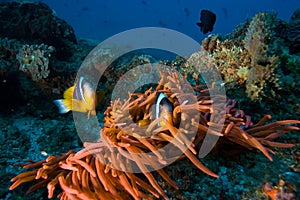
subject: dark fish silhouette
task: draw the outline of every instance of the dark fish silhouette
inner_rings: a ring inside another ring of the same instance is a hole
[[[209,32],[213,31],[213,27],[216,21],[216,14],[215,14],[212,12],[208,10],[201,10],[200,17],[200,22],[195,23],[200,27],[201,33],[202,31],[205,35],[208,31]]]

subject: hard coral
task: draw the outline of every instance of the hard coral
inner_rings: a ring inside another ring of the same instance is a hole
[[[244,39],[244,47],[247,49],[255,63],[257,63],[261,60],[266,60],[265,56],[267,56],[268,46],[269,41],[272,37],[272,28],[274,28],[272,22],[274,22],[276,18],[273,14],[260,13],[255,15],[251,21],[247,30],[247,32]]]
[[[77,41],[73,28],[65,21],[61,19],[56,15],[54,11],[45,4],[41,2],[14,1],[12,2],[8,2],[0,3],[0,37],[4,38],[6,37],[10,39],[16,39],[25,43],[31,44],[36,43],[38,44],[43,43],[53,46],[57,49],[58,55],[60,59],[64,59],[69,58],[72,54],[71,49],[73,51],[74,45]]]
[[[67,24],[64,20],[60,19],[56,16],[55,12],[45,4],[41,2],[8,2],[0,3],[0,36],[18,39],[22,39],[28,42],[31,41],[38,40],[52,45],[57,42],[65,39],[71,42],[76,42],[76,39],[73,28]]]
[[[268,84],[273,84],[277,88],[279,88],[278,81],[279,78],[275,71],[278,66],[278,57],[269,55],[270,53],[268,50],[268,45],[273,36],[274,26],[277,17],[273,14],[260,13],[255,15],[251,21],[244,39],[244,46],[247,50],[251,57],[250,71],[247,82],[246,91],[249,97],[253,100],[259,100],[264,94],[264,90]]]
[[[217,45],[217,43],[219,43],[221,39],[221,36],[216,34],[211,34],[203,40],[201,46],[201,50],[205,50],[211,52],[212,52],[216,49]]]
[[[238,45],[238,41],[234,42],[228,40],[222,41],[218,39],[215,44],[213,51],[208,51],[202,50],[191,55],[185,64],[185,67],[180,71],[186,71],[186,72],[194,74],[194,76],[197,74],[205,74],[209,71],[211,71],[211,64],[221,73],[223,79],[227,86],[227,87],[232,88],[236,86],[240,86],[245,87],[246,82],[248,78],[248,74],[250,67],[251,58],[247,52],[244,48]],[[208,66],[207,63],[212,63]]]
[[[20,65],[19,68],[21,71],[29,73],[34,81],[36,81],[43,78],[47,78],[50,72],[49,67],[48,69],[49,63],[49,59],[51,55],[55,50],[55,48],[44,44],[39,44],[41,45],[23,45],[16,56],[18,61]]]
[[[227,88],[232,89],[236,87],[241,87],[250,99],[254,101],[261,100],[263,96],[270,95],[265,91],[269,90],[273,95],[275,89],[279,89],[279,76],[276,71],[279,64],[278,56],[273,55],[268,45],[273,37],[274,25],[277,17],[273,14],[259,13],[253,17],[246,29],[243,40],[240,37],[222,40],[222,38],[218,35],[210,35],[203,40],[201,51],[192,54],[185,65],[185,71],[190,71],[192,73],[201,75],[203,67],[205,68],[207,59],[210,59],[214,64],[221,74]],[[193,70],[196,66],[197,70]],[[202,52],[207,51],[207,54]]]
[[[156,90],[149,89],[144,93],[132,93],[126,101],[116,100],[108,108],[106,112],[104,128],[100,131],[101,141],[85,143],[85,148],[77,153],[71,151],[59,157],[51,156],[44,161],[21,165],[25,168],[34,168],[34,170],[22,173],[12,179],[13,183],[11,190],[26,182],[36,182],[27,192],[31,192],[46,185],[48,189],[48,197],[52,198],[55,187],[60,187],[63,191],[57,196],[61,199],[129,199],[149,199],[162,197],[167,200],[168,198],[150,171],[154,170],[175,189],[178,189],[177,183],[173,182],[162,167],[177,155],[182,155],[187,158],[196,166],[206,174],[217,177],[217,175],[204,166],[196,156],[196,150],[202,142],[210,126],[215,126],[211,117],[214,112],[219,113],[224,112],[226,118],[225,123],[220,132],[211,132],[214,134],[220,136],[222,141],[238,144],[249,149],[256,148],[271,160],[269,153],[274,152],[265,146],[290,147],[294,145],[275,142],[271,141],[290,130],[300,130],[296,127],[288,124],[300,124],[300,121],[294,120],[279,121],[268,124],[265,123],[271,116],[267,116],[257,123],[253,124],[250,117],[246,115],[242,110],[235,108],[236,101],[231,100],[212,109],[212,105],[219,98],[225,98],[220,96],[210,97],[208,91],[199,86],[195,86],[193,93],[184,93],[184,84],[177,81],[183,78],[176,73],[169,71],[166,76],[163,74]],[[172,103],[174,108],[172,114],[168,117],[153,118],[151,111],[158,93],[164,93]],[[179,103],[179,99],[189,99],[196,94],[196,102],[186,101]],[[171,145],[172,150],[165,150],[166,145]],[[134,172],[141,172],[140,176]],[[200,118],[195,117],[198,113]],[[195,129],[196,133],[190,131]]]

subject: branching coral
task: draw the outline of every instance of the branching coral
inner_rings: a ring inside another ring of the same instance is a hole
[[[40,44],[42,45],[23,45],[16,57],[20,64],[19,68],[21,71],[28,72],[31,76],[34,81],[36,81],[43,78],[47,78],[50,72],[49,67],[48,69],[49,63],[49,59],[51,55],[55,50],[55,48],[51,46],[48,46],[44,44]]]
[[[101,141],[92,143],[84,143],[85,148],[77,153],[71,151],[59,157],[50,156],[44,161],[22,165],[25,168],[34,168],[34,170],[22,173],[12,179],[13,183],[11,190],[26,182],[32,182],[36,184],[27,191],[31,192],[47,185],[49,198],[52,198],[54,189],[59,186],[63,191],[57,196],[61,199],[130,199],[149,199],[162,197],[168,199],[162,188],[157,182],[151,171],[155,171],[175,189],[178,189],[177,183],[173,182],[162,167],[178,158],[176,155],[182,155],[187,158],[202,171],[210,176],[217,177],[217,175],[204,166],[196,156],[196,150],[203,141],[209,126],[213,126],[211,117],[214,112],[220,113],[225,106],[226,120],[221,132],[212,133],[221,137],[221,142],[231,142],[250,149],[254,148],[258,149],[271,160],[269,153],[274,152],[265,146],[290,147],[294,145],[275,142],[271,141],[290,130],[300,130],[296,127],[288,124],[300,124],[300,121],[294,120],[279,121],[268,124],[265,123],[271,116],[267,116],[254,125],[249,116],[245,115],[243,111],[235,108],[236,102],[231,100],[224,105],[220,105],[212,109],[212,105],[216,98],[225,98],[220,96],[210,98],[209,93],[213,88],[204,89],[203,87],[196,86],[193,93],[184,93],[182,84],[177,81],[181,78],[176,72],[168,72],[166,76],[163,75],[155,90],[150,89],[143,93],[130,94],[127,101],[115,100],[106,111],[104,128],[100,131]],[[153,117],[152,110],[158,93],[164,93],[172,103],[174,108],[170,116]],[[187,100],[179,103],[179,99],[188,99],[196,94],[196,103]],[[198,119],[195,113],[200,114]],[[190,132],[195,129],[196,133]],[[166,148],[169,144],[171,148]],[[134,173],[141,172],[141,174]]]

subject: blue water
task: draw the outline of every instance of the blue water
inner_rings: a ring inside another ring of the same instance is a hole
[[[56,13],[60,17],[66,20],[75,30],[77,38],[90,38],[102,41],[115,34],[130,29],[147,26],[164,27],[176,30],[188,35],[199,42],[205,37],[199,30],[195,23],[199,21],[199,14],[202,9],[209,9],[217,14],[217,19],[213,33],[227,34],[233,30],[238,25],[244,22],[246,18],[252,18],[256,13],[266,11],[277,12],[279,18],[288,21],[295,10],[300,7],[300,0],[245,0],[241,1],[235,0],[153,0],[69,0],[42,0],[41,2],[48,4]]]

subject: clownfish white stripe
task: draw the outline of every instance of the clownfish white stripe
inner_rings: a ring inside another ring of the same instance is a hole
[[[155,110],[156,116],[155,116],[157,120],[160,116],[160,107],[161,103],[164,98],[167,98],[165,94],[162,93],[161,92],[157,98],[156,105],[156,112]]]

